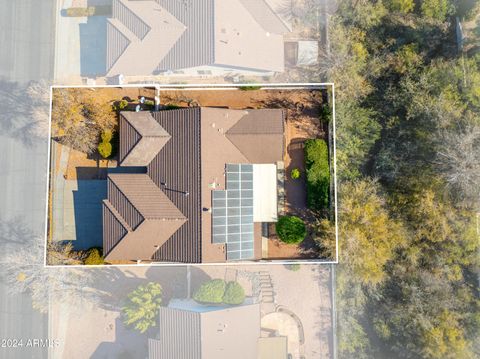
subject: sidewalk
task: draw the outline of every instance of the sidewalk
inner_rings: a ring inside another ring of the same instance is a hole
[[[64,238],[64,199],[65,181],[64,174],[66,173],[70,151],[70,148],[60,145],[56,142],[52,140],[51,154],[52,152],[52,164],[53,168],[51,169],[52,177],[52,183],[51,187],[52,195],[52,235],[52,241],[62,241]],[[58,164],[58,169],[56,165],[58,155],[60,155],[59,163]],[[59,150],[59,146],[62,148]]]

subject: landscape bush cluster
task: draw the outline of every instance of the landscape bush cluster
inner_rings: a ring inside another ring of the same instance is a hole
[[[234,281],[226,282],[221,279],[216,279],[203,283],[195,293],[193,297],[195,301],[204,304],[224,304],[235,305],[242,304],[245,299],[245,294],[244,290],[240,284]]]
[[[330,177],[328,146],[325,140],[321,139],[312,139],[305,142],[305,159],[307,188],[307,204],[310,209],[317,210],[327,209],[329,205]]]
[[[291,244],[297,244],[301,242],[305,239],[306,233],[306,227],[304,221],[298,217],[294,216],[284,216],[279,218],[276,224],[276,232],[281,241]]]

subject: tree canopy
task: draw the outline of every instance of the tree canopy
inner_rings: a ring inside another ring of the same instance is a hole
[[[478,292],[479,248],[476,216],[479,209],[480,157],[480,56],[469,53],[459,54],[453,33],[455,16],[475,18],[480,7],[466,1],[432,0],[417,2],[406,0],[374,1],[340,0],[329,27],[330,52],[322,54],[318,79],[326,77],[335,83],[337,150],[339,263],[336,276],[339,357],[372,358],[474,358],[480,351],[478,336],[480,325]],[[323,218],[316,226],[316,240],[325,256],[332,256],[335,249],[333,238],[335,223]]]
[[[131,326],[136,330],[142,333],[146,332],[150,328],[156,326],[159,310],[162,303],[162,286],[158,283],[150,282],[146,284],[138,286],[135,290],[128,295],[125,305],[122,308],[122,313],[125,325]]]

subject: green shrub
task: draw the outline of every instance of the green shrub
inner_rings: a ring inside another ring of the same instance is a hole
[[[127,109],[128,103],[129,105],[128,101],[123,99],[124,100],[121,100],[118,104],[118,106],[117,104],[119,110],[124,110],[126,107]]]
[[[322,106],[322,107],[320,111],[320,120],[322,123],[326,123],[328,124],[331,120],[332,116],[332,112],[329,106],[327,105]]]
[[[105,130],[101,135],[102,142],[110,142],[112,140],[113,134],[111,130]]]
[[[202,284],[198,290],[194,293],[193,298],[196,301],[200,303],[208,303],[219,304],[223,302],[223,297],[225,292],[226,286],[225,282],[220,279],[215,279]]]
[[[244,302],[245,298],[245,293],[243,287],[238,283],[233,281],[227,283],[223,297],[223,302],[226,304],[236,305],[241,304]]]
[[[240,284],[233,281],[226,283],[221,279],[216,279],[203,283],[200,287],[193,295],[193,299],[198,302],[204,304],[224,304],[235,305],[242,304],[245,299],[245,294],[244,290]]]
[[[91,248],[87,251],[87,256],[83,263],[86,265],[99,265],[104,264],[104,259],[102,255],[102,252],[101,248],[95,247]]]
[[[245,86],[241,86],[240,85],[239,90],[243,91],[247,91],[260,90],[261,88],[261,86],[249,85]]]
[[[299,243],[305,239],[306,233],[306,228],[303,220],[298,217],[294,216],[282,216],[278,221],[276,225],[276,231],[278,236],[283,242],[293,244]]]
[[[307,183],[307,204],[310,209],[320,210],[328,208],[329,200],[330,178],[330,174],[328,152],[328,147],[326,142],[321,139],[317,139],[313,140],[307,140],[305,143],[305,159]]]
[[[112,144],[109,142],[101,142],[98,146],[98,151],[101,156],[106,159],[107,158],[111,156],[112,152]]]
[[[300,178],[300,176],[301,174],[299,169],[298,168],[294,168],[293,170],[292,168],[291,175],[290,173],[291,178],[295,180]]]

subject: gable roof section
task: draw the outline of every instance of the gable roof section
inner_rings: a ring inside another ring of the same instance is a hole
[[[160,219],[164,220],[175,219],[183,219],[185,218],[178,208],[173,204],[159,187],[152,181],[148,175],[144,174],[109,174],[108,178],[121,192],[144,219]]]
[[[112,7],[112,18],[107,19],[108,26],[107,37],[107,76],[112,76],[120,74],[129,75],[151,74],[155,69],[160,59],[164,58],[177,41],[186,30],[184,24],[154,1],[143,1],[113,0]]]
[[[149,359],[167,358],[184,359],[199,359],[203,358],[214,359],[240,359],[257,357],[258,339],[260,335],[260,308],[258,304],[251,304],[238,306],[222,307],[212,310],[202,311],[165,307],[161,307],[159,311],[159,340],[149,340]]]
[[[201,262],[201,220],[202,216],[201,199],[201,174],[200,161],[201,157],[200,144],[200,108],[187,108],[183,109],[167,110],[152,113],[155,119],[172,137],[147,167],[147,172],[155,184],[163,190],[170,200],[189,220],[154,254],[154,260],[196,263]]]
[[[201,320],[200,313],[174,309],[163,307],[159,307],[159,340],[149,339],[149,359],[156,359],[173,358],[182,359],[201,359]]]
[[[249,12],[254,19],[262,26],[265,31],[276,34],[285,34],[291,31],[279,16],[278,16],[267,2],[263,0],[239,0],[242,4]]]
[[[119,154],[121,166],[147,166],[160,151],[171,137],[156,121],[149,112],[144,111],[139,113],[127,112],[122,112],[120,118],[120,152]]]
[[[103,216],[103,253],[109,253],[115,245],[117,245],[131,229],[128,228],[128,224],[122,219],[120,215],[113,207],[108,200],[104,200],[102,208]]]
[[[194,67],[204,65],[210,65],[214,63],[214,0],[154,0],[162,7],[176,18],[180,22],[185,25],[186,30],[172,47],[165,57],[157,59],[157,71],[181,69]]]
[[[283,35],[290,30],[264,0],[146,0],[142,1],[126,0],[113,0],[112,18],[107,19],[107,76],[152,74],[156,72],[214,65],[265,71],[283,71]]]
[[[108,179],[108,198],[104,203],[104,244],[106,259],[138,259],[149,260],[155,251],[164,243],[186,222],[186,218],[146,174],[109,174]]]
[[[283,159],[284,145],[284,114],[283,110],[277,109],[264,109],[260,110],[251,110],[245,111],[245,115],[234,125],[226,132],[226,136],[251,163],[274,163]]]

